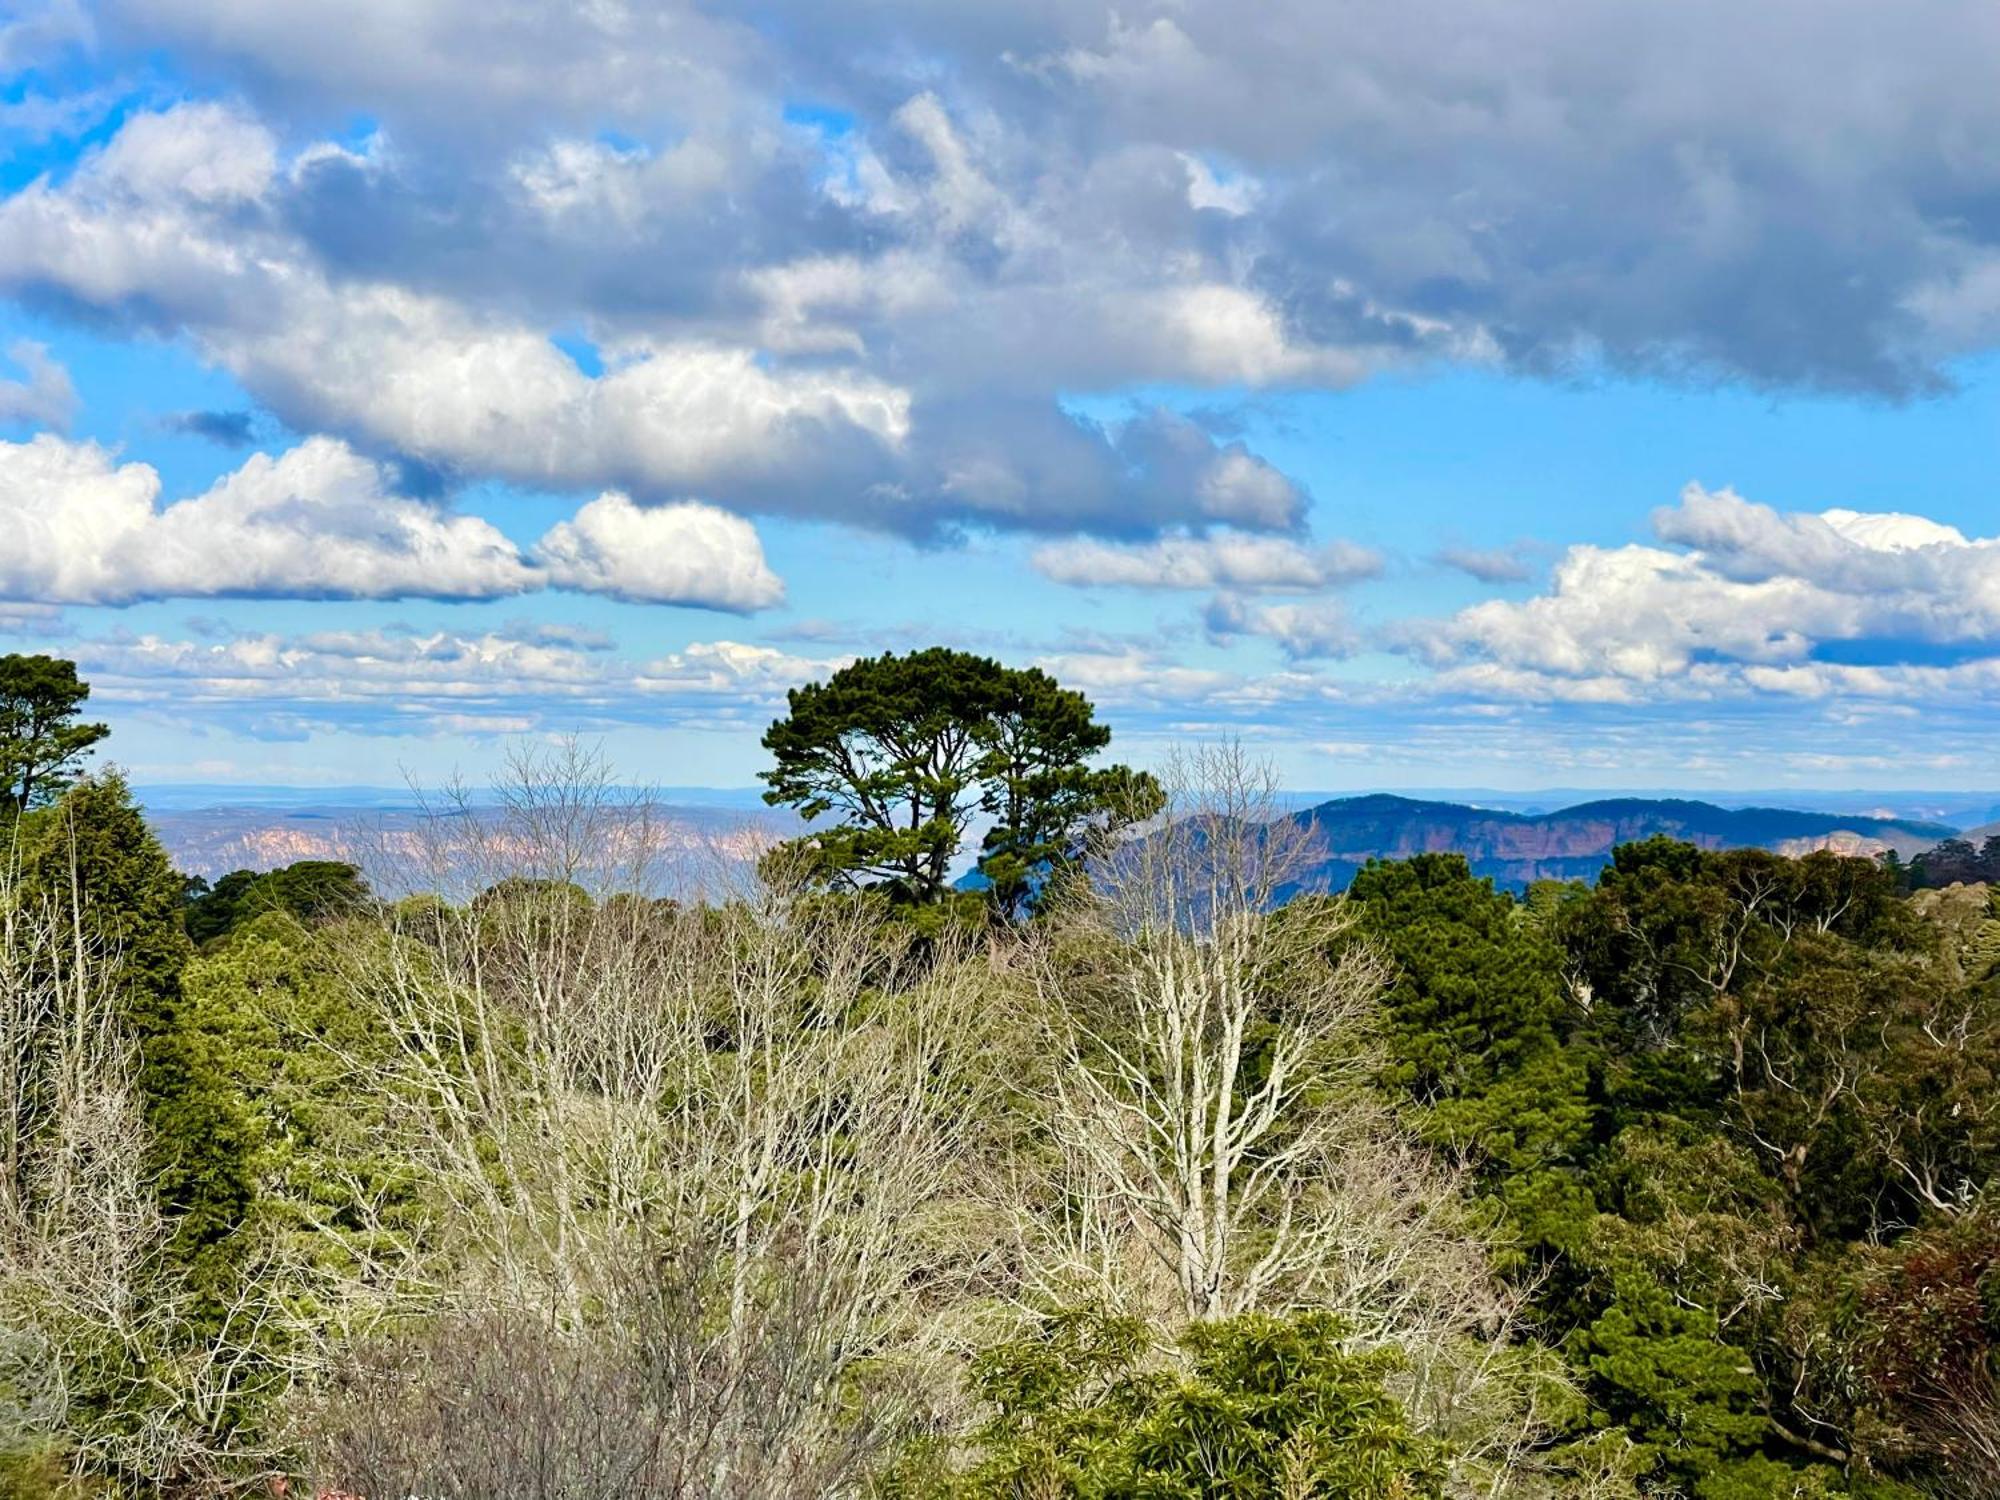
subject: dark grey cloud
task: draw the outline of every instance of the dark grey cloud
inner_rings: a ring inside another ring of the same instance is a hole
[[[1036,211],[1056,228],[1222,263],[1273,298],[1301,338],[1431,353],[1436,323],[1478,332],[1501,358],[1537,370],[1596,356],[1644,369],[1903,392],[1934,378],[1938,356],[1993,333],[1976,283],[2000,232],[2000,166],[1988,143],[2000,126],[2000,13],[1956,0],[1889,9],[1859,0],[1609,7],[1583,0],[1515,0],[1474,8],[1439,0],[1330,6],[1299,0],[1260,6],[1253,24],[1226,1],[824,6],[769,0],[720,12],[689,4],[491,9],[464,4],[305,6],[279,26],[245,0],[110,5],[128,33],[195,52],[212,77],[312,123],[333,108],[364,108],[440,152],[495,149],[610,125],[663,140],[706,130],[734,142],[774,104],[806,101],[853,114],[853,137],[910,171],[923,153],[888,124],[922,90],[983,131],[982,161],[1010,192],[1039,181],[1052,195]],[[771,157],[735,223],[706,221],[731,248],[862,244],[870,225],[803,206],[800,164]],[[1170,166],[1179,152],[1217,162],[1257,184],[1256,203],[1237,217],[1178,201]],[[990,237],[966,233],[963,259],[974,280],[1001,263]]]
[[[226,182],[190,209],[169,153],[129,151],[92,224],[152,235],[142,254],[77,266],[59,223],[73,201],[20,214],[0,285],[110,325],[188,334],[281,417],[447,473],[564,488],[616,483],[649,500],[703,495],[746,510],[839,516],[931,538],[968,524],[1137,536],[1208,521],[1295,530],[1305,497],[1220,422],[1092,424],[1062,398],[1150,386],[1216,392],[1343,385],[1382,372],[1464,361],[1542,376],[1600,369],[1906,397],[1947,381],[1952,359],[2000,341],[2000,16],[1962,0],[1783,0],[1610,7],[1593,1],[1273,0],[1250,15],[1226,0],[803,3],[476,6],[469,0],[313,0],[275,12],[250,0],[103,0],[102,46],[162,48],[206,91],[244,101],[273,134],[264,177]],[[660,396],[723,377],[665,371],[622,418],[592,389],[562,395],[518,340],[579,329],[607,356],[605,381],[691,346],[745,355],[760,382],[727,411]],[[256,331],[299,328],[295,352]],[[221,252],[248,243],[266,258],[237,264]]]
[[[175,414],[167,419],[165,425],[172,430],[198,437],[225,447],[244,447],[255,441],[257,434],[255,413],[245,410],[195,410]]]

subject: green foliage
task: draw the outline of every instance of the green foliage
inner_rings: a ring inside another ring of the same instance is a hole
[[[1446,854],[1367,866],[1352,883],[1353,934],[1389,959],[1379,1082],[1425,1142],[1460,1163],[1534,1298],[1526,1321],[1493,1329],[1483,1369],[1517,1368],[1540,1445],[1523,1465],[1555,1492],[1710,1500],[2000,1494],[2000,899],[1977,885],[1899,895],[1896,869],[1820,853],[1797,859],[1654,840],[1620,849],[1593,888],[1540,884],[1519,904]],[[72,723],[84,690],[66,663],[0,661],[0,746],[21,911],[52,912],[107,961],[123,1033],[137,1044],[149,1177],[168,1226],[136,1268],[139,1332],[86,1331],[62,1344],[68,1429],[51,1432],[46,1352],[68,1336],[57,1321],[0,1330],[0,1497],[77,1492],[68,1460],[90,1440],[192,1419],[217,1453],[247,1452],[277,1431],[272,1400],[340,1296],[407,1252],[435,1256],[416,1162],[396,1154],[398,1122],[427,1107],[352,976],[379,968],[421,987],[438,977],[439,933],[456,924],[475,961],[525,975],[550,956],[588,970],[591,932],[661,921],[660,941],[706,935],[727,960],[731,911],[675,909],[550,881],[502,880],[455,913],[424,897],[383,909],[350,865],[324,861],[229,875],[189,896],[115,774],[74,780],[75,761],[101,731]],[[1487,1420],[1409,1377],[1416,1416],[1391,1397],[1392,1356],[1347,1353],[1340,1323],[1318,1312],[1193,1324],[1171,1344],[1137,1322],[1082,1312],[1054,1316],[974,1362],[989,1419],[913,1452],[883,1484],[890,1493],[952,1497],[1435,1496],[1493,1457],[1442,1448]],[[778,757],[768,796],[833,825],[772,857],[809,864],[807,911],[844,909],[884,956],[839,1007],[822,1011],[814,962],[786,980],[801,1023],[839,1028],[880,998],[872,987],[919,935],[1026,915],[1052,883],[1081,876],[1093,832],[1159,806],[1150,777],[1087,763],[1110,739],[1084,699],[1036,673],[939,650],[864,662],[799,693],[765,740]],[[284,1316],[228,1333],[230,1376],[194,1417],[168,1410],[237,1307],[283,1303]],[[508,1048],[525,1014],[472,1027],[452,989],[435,997],[440,1044],[470,1041],[481,1067]],[[1011,1171],[1047,1148],[1031,1109],[985,1138]],[[994,820],[980,852],[986,893],[952,891],[945,878],[977,815]],[[585,1120],[606,1112],[583,1065],[562,1108]],[[739,1047],[721,1008],[697,1049]],[[188,1475],[128,1473],[133,1493]],[[1266,1041],[1247,1036],[1245,1074],[1253,1083]],[[1319,907],[1304,902],[1270,921],[1307,921]],[[1000,1050],[1028,1074],[1027,1041]],[[1294,975],[1266,975],[1279,1005]]]
[[[89,749],[109,733],[106,725],[77,721],[90,689],[76,675],[75,662],[41,655],[0,655],[0,811],[19,812],[53,803],[76,778],[78,766]]]
[[[0,1453],[0,1500],[63,1500],[67,1497],[81,1497],[91,1492],[71,1481],[70,1467],[58,1446],[45,1442],[14,1452]]]
[[[23,900],[49,900],[66,921],[78,922],[87,937],[115,955],[117,987],[142,1035],[165,1030],[178,997],[178,978],[189,951],[179,920],[183,885],[140,815],[121,776],[107,773],[76,785],[60,802],[25,819],[20,830],[20,881]]]
[[[1937,889],[1951,885],[2000,882],[2000,836],[1987,836],[1977,848],[1966,839],[1949,838],[1905,864],[1884,860],[1885,867],[1903,890]]]
[[[1162,806],[1162,792],[1151,776],[1120,765],[1092,770],[1085,762],[1109,743],[1111,731],[1095,722],[1089,702],[1038,670],[1008,671],[986,735],[990,746],[981,766],[985,784],[980,809],[995,820],[983,839],[978,867],[999,910],[1015,915],[1030,907],[1044,882],[1068,869],[1084,852],[1084,838],[1098,823],[1139,821],[1152,816]]]
[[[1980,921],[1965,944],[1960,959],[1965,978],[1974,982],[1986,982],[2000,973],[2000,887],[1992,887],[1987,890],[1988,915]]]
[[[233,1378],[220,1388],[192,1391],[246,1284],[241,1232],[254,1198],[249,1121],[227,1079],[227,1055],[201,1025],[182,982],[191,947],[180,922],[183,885],[115,774],[79,781],[57,803],[22,819],[15,900],[51,915],[94,965],[103,964],[120,1034],[138,1047],[137,1083],[144,1128],[141,1165],[164,1217],[168,1235],[162,1244],[148,1232],[127,1261],[114,1265],[124,1305],[117,1321],[65,1312],[60,1302],[42,1304],[35,1319],[65,1360],[59,1375],[69,1431],[87,1435],[101,1465],[117,1473],[124,1456],[147,1447],[150,1434],[199,1430],[202,1442],[225,1442],[251,1418],[256,1378]],[[139,1493],[185,1474],[146,1471],[125,1474]]]
[[[1030,1334],[985,1352],[975,1365],[977,1385],[996,1413],[975,1436],[976,1459],[961,1473],[940,1467],[897,1477],[891,1492],[962,1497],[1073,1496],[1099,1500],[1197,1500],[1201,1497],[1343,1496],[1353,1500],[1410,1500],[1443,1494],[1443,1454],[1410,1431],[1405,1414],[1383,1387],[1390,1360],[1345,1353],[1339,1321],[1321,1313],[1287,1319],[1257,1314],[1189,1327],[1174,1358],[1156,1358],[1139,1323],[1074,1311],[1049,1318]]]
[[[1762,1386],[1746,1353],[1721,1341],[1714,1313],[1677,1303],[1665,1288],[1640,1276],[1618,1277],[1610,1306],[1574,1338],[1575,1353],[1601,1381],[1600,1419],[1622,1422],[1639,1443],[1671,1468],[1700,1476],[1732,1457],[1755,1449],[1763,1439],[1767,1421],[1757,1410]]]
[[[1392,1061],[1387,1080],[1411,1097],[1426,1137],[1480,1162],[1523,1244],[1538,1248],[1564,1243],[1591,1207],[1577,1176],[1592,1130],[1588,1072],[1580,1056],[1565,1046],[1566,1008],[1560,984],[1560,955],[1543,927],[1457,855],[1422,855],[1404,862],[1372,862],[1356,876],[1348,895],[1360,907],[1364,929],[1391,957],[1395,974],[1383,1002]]]
[[[1369,866],[1351,887],[1368,932],[1396,964],[1385,1008],[1390,1081],[1404,1091],[1426,1136],[1472,1161],[1480,1189],[1537,1259],[1540,1324],[1568,1352],[1595,1425],[1644,1465],[1643,1490],[1719,1500],[1755,1495],[1894,1494],[1894,1482],[1867,1465],[1920,1469],[1941,1451],[1938,1409],[1996,1411],[1972,1308],[1977,1256],[1914,1256],[1914,1277],[1868,1269],[1908,1226],[1976,1199],[2000,1162],[2000,1029],[1983,900],[1965,921],[1951,901],[1899,899],[1893,870],[1823,852],[1794,860],[1755,850],[1713,852],[1661,839],[1621,847],[1595,887],[1540,885],[1517,907],[1447,855]],[[1950,1370],[1950,1402],[1915,1371]],[[1879,1330],[1890,1306],[1910,1350]],[[1952,1330],[1918,1349],[1933,1314]],[[1954,1365],[1940,1349],[1978,1351]]]
[[[1148,816],[1159,804],[1152,778],[1119,766],[1092,770],[1086,761],[1110,742],[1110,730],[1095,721],[1089,702],[1036,669],[1016,670],[968,653],[936,648],[857,661],[825,681],[791,691],[788,715],[771,726],[762,740],[776,762],[764,775],[767,803],[794,805],[809,823],[831,814],[838,820],[792,846],[822,883],[880,884],[900,903],[923,906],[947,899],[950,869],[975,814],[993,818],[978,866],[996,910],[1014,916],[1026,910],[1042,884],[1077,858],[1091,825],[1114,816]]]
[[[247,1222],[264,1241],[290,1240],[289,1252],[303,1260],[345,1264],[356,1254],[390,1249],[367,1238],[381,1231],[363,1205],[387,1205],[413,1214],[411,1167],[381,1153],[380,1125],[398,1102],[377,1092],[357,1092],[355,1078],[389,1058],[394,1042],[356,1001],[318,937],[286,912],[266,912],[193,960],[184,974],[189,1023],[216,1061],[215,1086],[228,1096],[252,1190]]]
[[[22,884],[25,893],[48,900],[96,946],[116,956],[115,982],[130,1031],[141,1047],[140,1078],[158,1196],[175,1223],[174,1255],[211,1296],[217,1318],[235,1270],[228,1244],[247,1212],[254,1191],[247,1162],[247,1124],[224,1078],[225,1059],[212,1038],[193,1022],[181,982],[191,948],[180,921],[184,884],[145,824],[121,777],[106,774],[76,784],[57,804],[29,817],[23,839]]]
[[[239,925],[267,912],[282,912],[308,923],[351,915],[366,905],[370,898],[369,887],[356,867],[342,861],[301,861],[267,873],[239,869],[221,877],[212,885],[191,879],[184,921],[188,936],[199,946],[226,935]]]

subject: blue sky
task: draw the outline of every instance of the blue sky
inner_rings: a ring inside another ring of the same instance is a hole
[[[74,655],[140,781],[347,784],[484,773],[518,739],[581,731],[636,780],[741,786],[786,689],[863,654],[944,642],[1047,668],[1096,700],[1124,755],[1147,761],[1186,737],[1240,734],[1298,787],[2000,787],[2000,462],[2000,27],[1983,7],[1939,1],[1902,27],[1860,3],[1488,6],[1274,3],[1244,26],[1225,4],[606,4],[592,10],[408,0],[261,7],[244,0],[108,0],[21,7],[0,23],[0,648]]]

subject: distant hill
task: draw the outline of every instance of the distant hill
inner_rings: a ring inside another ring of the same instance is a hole
[[[1947,824],[1852,814],[1769,808],[1725,808],[1699,801],[1658,798],[1619,798],[1587,802],[1552,812],[1529,813],[1380,794],[1328,800],[1291,815],[1314,828],[1325,856],[1311,884],[1343,888],[1369,858],[1400,858],[1423,852],[1457,852],[1503,888],[1518,890],[1537,879],[1590,879],[1607,863],[1614,845],[1663,834],[1710,848],[1759,847],[1793,855],[1820,848],[1870,855],[1891,847],[1907,859],[1956,834]],[[368,806],[336,796],[323,802],[148,807],[149,818],[179,868],[213,879],[234,868],[269,869],[305,859],[347,859],[363,864],[379,882],[386,878],[371,855],[409,853],[423,819],[411,806]],[[672,844],[685,854],[746,863],[769,842],[797,831],[797,821],[787,812],[675,801],[657,809]]]
[[[384,894],[399,894],[398,867],[418,854],[429,818],[412,806],[374,806],[339,800],[323,803],[147,807],[148,821],[178,869],[212,880],[234,869],[270,870],[302,860],[341,860],[357,863]],[[745,867],[774,841],[791,835],[798,825],[788,811],[675,803],[634,806],[630,814],[635,827],[643,817],[651,823],[663,866],[654,872],[669,888],[700,877],[710,861]],[[497,808],[475,806],[472,817],[498,819]]]
[[[1312,827],[1325,854],[1317,875],[1334,889],[1343,889],[1369,858],[1401,858],[1428,851],[1464,854],[1475,872],[1515,891],[1538,879],[1591,879],[1608,862],[1614,846],[1661,834],[1711,849],[1756,847],[1794,856],[1822,848],[1869,856],[1890,848],[1907,858],[1955,834],[1947,825],[1910,820],[1772,808],[1726,808],[1691,800],[1625,798],[1588,802],[1547,813],[1528,814],[1387,795],[1372,795],[1331,800],[1293,814],[1294,820]]]

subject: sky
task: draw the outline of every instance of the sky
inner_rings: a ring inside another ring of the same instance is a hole
[[[1265,0],[733,0],[285,0],[0,0],[0,649],[74,657],[119,761],[140,784],[385,785],[488,772],[522,741],[582,734],[634,781],[747,786],[786,690],[863,655],[942,643],[1045,669],[1094,700],[1121,757],[1149,764],[1183,740],[1236,735],[1300,788],[2000,788],[2000,9],[1970,1]]]

